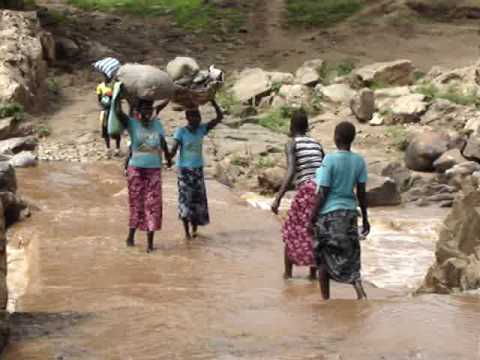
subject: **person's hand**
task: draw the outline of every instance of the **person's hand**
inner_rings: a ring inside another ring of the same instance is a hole
[[[173,165],[172,160],[170,157],[168,160],[167,158],[167,168],[170,169],[171,169],[172,165]]]
[[[361,235],[364,237],[367,237],[369,235],[370,231],[370,224],[368,220],[369,219],[365,219],[364,218],[362,227],[362,231]]]
[[[273,213],[278,215],[278,211],[280,206],[280,203],[278,199],[275,199],[272,204],[271,206],[271,210]]]
[[[123,171],[124,176],[127,177],[128,175],[128,170],[125,168]]]

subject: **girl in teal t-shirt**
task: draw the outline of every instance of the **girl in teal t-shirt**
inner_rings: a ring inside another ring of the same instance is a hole
[[[174,143],[171,153],[172,159],[180,148],[180,152],[177,161],[178,191],[179,195],[178,206],[179,217],[182,221],[184,226],[186,238],[197,237],[197,227],[209,224],[209,217],[207,196],[203,168],[204,164],[203,159],[203,139],[208,133],[212,129],[220,123],[223,117],[222,111],[216,102],[211,102],[216,112],[216,118],[206,123],[202,124],[202,120],[201,115],[198,109],[186,110],[186,117],[189,125],[176,130],[174,136]],[[192,236],[190,232],[190,225],[192,229]]]

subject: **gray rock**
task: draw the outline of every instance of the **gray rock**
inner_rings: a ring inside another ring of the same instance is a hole
[[[18,168],[32,167],[36,166],[38,162],[36,157],[32,152],[28,151],[23,151],[11,157],[10,163],[13,167]]]
[[[3,140],[11,137],[15,130],[17,126],[18,121],[13,117],[7,117],[9,118],[0,119],[0,140]]]
[[[375,175],[370,175],[369,180],[367,184],[367,194],[368,204],[370,207],[383,206],[395,206],[401,204],[401,197],[394,180],[387,177],[383,177]]]
[[[462,130],[468,122],[473,119],[478,119],[480,116],[480,112],[473,107],[455,104],[447,100],[439,99],[433,102],[429,107],[426,113],[421,118],[421,124],[453,129],[458,130]],[[473,128],[475,124],[471,123],[471,127]]]
[[[232,92],[236,99],[242,102],[245,102],[267,94],[270,92],[272,85],[270,78],[268,75],[268,73],[259,68],[244,69],[239,75],[238,79],[235,83],[232,89]]]
[[[0,141],[0,154],[16,154],[23,151],[30,151],[35,150],[38,144],[38,140],[32,136],[24,137],[13,138],[5,140]]]
[[[309,87],[302,85],[296,84],[294,85],[283,85],[279,90],[278,94],[274,98],[272,104],[272,108],[278,108],[286,105],[296,107],[300,107],[305,104],[309,102],[311,95],[311,91]]]
[[[276,166],[275,167],[263,170],[258,176],[258,183],[261,189],[268,192],[277,192],[280,188],[283,182],[286,173],[286,169]]]
[[[444,153],[449,150],[450,142],[449,136],[443,133],[426,131],[422,133],[416,134],[408,146],[405,155],[405,161],[407,168],[417,171],[433,171],[434,169],[433,163]]]
[[[295,83],[303,85],[312,86],[317,84],[320,80],[320,71],[319,71],[324,64],[324,61],[320,59],[311,60],[307,61],[296,71],[295,76]]]
[[[334,84],[325,86],[319,83],[315,88],[315,93],[323,99],[330,102],[336,103],[349,104],[353,97],[355,96],[356,92],[347,85],[345,84]]]
[[[466,160],[458,149],[452,149],[447,151],[443,154],[433,163],[433,167],[434,167],[436,172],[443,173],[454,166],[463,162]]]
[[[354,83],[362,87],[368,87],[375,84],[386,86],[399,86],[410,85],[415,82],[415,66],[408,60],[399,60],[397,61],[371,64],[355,70],[353,74],[354,78]]]
[[[79,54],[81,50],[78,44],[73,40],[69,38],[62,36],[60,36],[55,38],[55,44],[56,48],[55,48],[58,59],[73,58]]]
[[[375,111],[375,96],[373,91],[367,88],[364,88],[358,92],[358,94],[353,97],[351,101],[350,106],[352,112],[359,121],[364,122],[371,120]]]
[[[384,117],[380,114],[379,113],[375,113],[373,116],[372,120],[369,121],[369,125],[372,126],[380,126],[384,125],[385,121]]]
[[[392,104],[390,109],[386,109],[390,111],[394,122],[403,124],[406,123],[411,123],[420,121],[421,116],[427,111],[428,104],[424,95],[418,94],[410,94],[395,99]]]
[[[10,165],[8,161],[0,161],[0,191],[6,191],[16,193],[17,189],[17,183],[15,169]]]
[[[472,160],[479,162],[480,162],[480,136],[476,135],[473,135],[468,139],[467,144],[463,151],[463,154],[467,159]]]

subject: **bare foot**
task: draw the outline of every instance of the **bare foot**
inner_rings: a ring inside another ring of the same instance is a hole
[[[129,238],[126,240],[127,247],[134,247],[135,245],[134,240]]]

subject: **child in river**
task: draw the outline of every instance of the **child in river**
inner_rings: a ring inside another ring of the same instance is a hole
[[[309,232],[314,234],[314,251],[318,268],[321,293],[324,300],[328,300],[330,296],[330,279],[340,282],[352,284],[357,294],[358,300],[367,297],[362,285],[360,273],[361,266],[360,247],[357,219],[357,198],[361,210],[363,223],[362,235],[367,236],[370,230],[370,225],[368,219],[366,192],[367,168],[363,157],[351,151],[351,146],[355,138],[356,130],[352,123],[346,121],[338,124],[335,129],[334,139],[338,150],[326,156],[316,174],[316,180],[318,191],[316,202],[309,225]],[[353,191],[356,187],[356,195]]]
[[[292,184],[295,183],[296,194],[288,213],[288,217],[282,228],[283,240],[285,245],[284,256],[284,277],[288,279],[292,277],[293,266],[310,266],[310,278],[315,278],[316,270],[313,252],[313,239],[307,231],[307,228],[315,202],[316,186],[314,179],[317,168],[321,165],[324,155],[323,147],[315,140],[307,135],[309,125],[307,114],[302,110],[298,110],[293,113],[290,124],[290,133],[292,140],[286,145],[287,167],[287,174],[271,208],[273,212],[277,214],[283,197]]]
[[[208,133],[220,123],[223,118],[223,113],[214,99],[211,103],[216,112],[216,118],[206,123],[202,123],[201,112],[197,109],[191,109],[186,111],[187,126],[177,129],[174,134],[174,143],[171,152],[172,159],[176,154],[178,149],[181,149],[177,161],[178,191],[179,196],[178,205],[179,218],[183,221],[186,238],[196,237],[198,226],[203,226],[209,224],[210,220],[209,216],[207,196],[203,168],[204,164],[203,157],[203,139]]]

